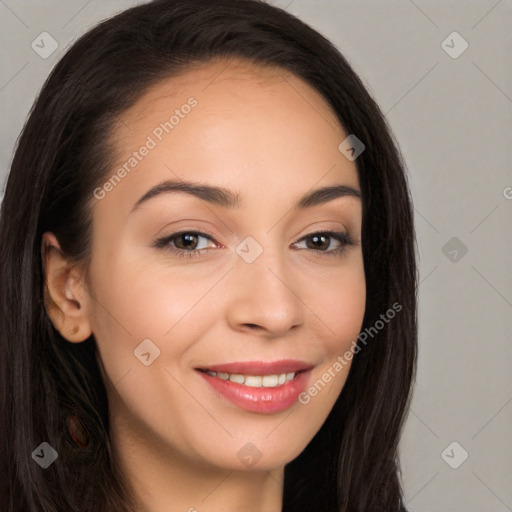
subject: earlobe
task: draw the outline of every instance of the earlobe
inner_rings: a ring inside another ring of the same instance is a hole
[[[83,283],[83,273],[77,268],[77,264],[69,262],[63,254],[57,239],[53,233],[47,232],[42,236],[41,254],[44,278],[44,302],[46,311],[54,326],[64,338],[71,342],[77,343],[85,340],[92,335],[88,313],[89,297]]]

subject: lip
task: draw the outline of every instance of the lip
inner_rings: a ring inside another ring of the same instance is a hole
[[[216,372],[222,372],[232,374],[255,375],[269,375],[294,372],[304,372],[312,369],[314,365],[303,361],[288,359],[271,362],[256,361],[236,362],[199,367],[195,369],[206,371],[209,370]]]
[[[199,375],[218,393],[235,405],[244,410],[265,414],[277,413],[288,409],[296,403],[300,394],[305,391],[313,366],[304,362],[289,360],[283,360],[270,363],[257,362],[232,363],[199,368],[195,368]],[[292,380],[275,387],[251,387],[225,380],[209,375],[206,370],[233,374],[258,375],[269,375],[294,372],[298,374]]]

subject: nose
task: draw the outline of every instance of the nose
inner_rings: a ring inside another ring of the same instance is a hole
[[[268,251],[264,251],[253,263],[248,263],[241,259],[236,262],[235,267],[230,273],[228,288],[229,296],[227,316],[230,327],[237,331],[249,331],[257,333],[268,338],[282,337],[290,330],[302,324],[304,320],[304,305],[293,285],[298,286],[292,277],[292,273],[285,265],[282,258],[272,256]]]

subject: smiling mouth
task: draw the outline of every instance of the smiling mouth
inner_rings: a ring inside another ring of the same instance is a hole
[[[200,368],[194,368],[197,372],[216,393],[243,410],[261,414],[271,414],[283,412],[296,404],[299,396],[305,389],[311,377],[311,371],[315,365],[293,360],[282,360],[273,362],[237,362]]]
[[[236,373],[218,372],[207,369],[197,369],[200,371],[218,379],[231,382],[249,387],[258,388],[275,388],[283,385],[293,380],[301,373],[308,371],[307,369],[291,372],[277,373],[273,374],[257,375]]]

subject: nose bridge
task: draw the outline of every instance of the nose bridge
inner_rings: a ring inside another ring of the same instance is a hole
[[[236,248],[237,257],[231,278],[235,280],[232,297],[230,302],[228,315],[232,326],[236,328],[244,324],[256,325],[274,334],[282,334],[294,326],[303,322],[303,306],[293,285],[292,273],[288,267],[286,250],[282,250],[275,238],[268,236],[261,236],[261,243],[249,235]]]

